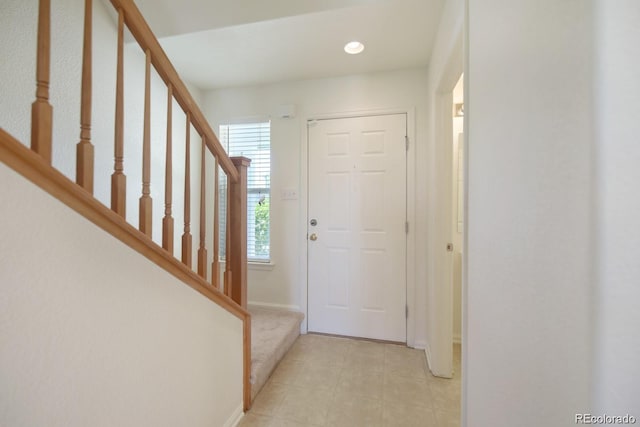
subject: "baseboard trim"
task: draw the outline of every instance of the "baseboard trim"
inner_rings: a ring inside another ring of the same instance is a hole
[[[414,345],[411,347],[420,350],[425,350],[427,345],[425,341],[420,340],[416,340],[415,342],[414,340]]]
[[[224,427],[237,427],[242,419],[244,415],[243,406],[242,402],[236,409],[224,425]]]
[[[293,311],[300,312],[300,307],[296,305],[290,305],[270,303],[253,301],[249,301],[247,305],[252,306],[259,308],[279,309],[280,310]]]
[[[426,355],[426,359],[427,367],[428,372],[431,372],[431,354],[430,350],[429,345],[425,343],[424,350]]]

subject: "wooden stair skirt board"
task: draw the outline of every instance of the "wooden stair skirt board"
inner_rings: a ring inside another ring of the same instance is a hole
[[[303,313],[274,309],[268,309],[254,306],[250,306],[252,337],[251,352],[252,356],[250,380],[251,384],[251,395],[252,401],[265,384],[277,365],[286,354],[300,334],[300,326],[304,317]]]

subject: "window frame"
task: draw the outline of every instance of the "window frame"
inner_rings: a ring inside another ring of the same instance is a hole
[[[252,159],[249,171],[255,163],[253,158],[249,155],[239,154],[228,154],[234,151],[230,149],[231,142],[229,136],[231,128],[237,126],[254,125],[256,129],[268,123],[268,172],[267,186],[249,188],[251,181],[251,172],[248,173],[247,192],[247,257],[249,264],[264,266],[272,266],[271,227],[272,223],[271,208],[271,177],[272,173],[271,164],[271,117],[253,117],[248,119],[236,120],[231,120],[218,124],[218,134],[220,143],[230,157],[242,155]],[[257,256],[255,252],[256,244],[255,221],[255,209],[251,209],[249,202],[254,194],[266,194],[269,203],[267,237],[267,256]],[[221,231],[219,244],[220,262],[224,262],[226,249],[225,245],[226,239],[226,208],[227,186],[226,175],[221,171],[219,191],[221,213],[225,216],[218,215]],[[258,139],[251,149],[256,151],[265,150]],[[253,232],[249,229],[252,224]],[[253,248],[252,253],[248,251]]]

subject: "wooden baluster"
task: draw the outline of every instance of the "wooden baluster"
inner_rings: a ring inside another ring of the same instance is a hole
[[[174,229],[174,220],[172,217],[172,116],[173,94],[173,87],[169,83],[168,88],[167,121],[166,163],[165,178],[165,215],[163,219],[163,248],[173,255]]]
[[[190,139],[191,117],[189,112],[187,112],[186,125],[186,137],[185,160],[185,178],[184,201],[184,232],[182,238],[182,262],[190,268],[192,265],[192,237],[190,231],[190,149]]]
[[[39,0],[37,47],[36,82],[37,82],[36,99],[32,105],[31,142],[31,149],[39,154],[47,163],[51,164],[52,142],[52,121],[53,109],[49,102],[50,64],[50,0]]]
[[[224,287],[224,294],[230,297],[231,295],[231,277],[232,275],[230,257],[231,259],[230,242],[230,219],[231,215],[230,208],[230,180],[227,174],[226,181],[227,186],[226,203],[226,207],[227,211],[226,213],[225,236],[225,271],[223,275]]]
[[[207,252],[205,244],[206,238],[206,224],[205,220],[206,208],[206,187],[205,178],[206,172],[205,151],[206,139],[203,135],[202,139],[201,150],[201,169],[200,214],[200,226],[199,235],[200,239],[198,253],[198,273],[202,278],[206,280],[207,270]]]
[[[231,278],[231,298],[243,308],[247,309],[247,170],[250,164],[251,160],[244,157],[233,157],[232,160],[238,172],[238,179],[234,182],[229,182],[229,208],[228,213],[230,217],[229,225],[231,230],[230,233],[231,240],[230,244],[231,256],[227,259],[231,264],[232,277]]]
[[[81,101],[80,140],[76,148],[76,182],[93,195],[94,177],[94,148],[91,141],[92,77],[92,0],[85,0],[84,34],[83,47],[83,58],[81,92]]]
[[[214,175],[214,212],[213,219],[214,217],[213,230],[213,256],[211,282],[214,287],[219,288],[219,166],[217,158],[215,158]]]
[[[124,114],[123,91],[124,87],[123,83],[123,64],[124,22],[124,12],[119,8],[118,15],[117,63],[116,90],[115,123],[115,159],[114,170],[111,181],[111,209],[123,218],[126,216],[126,177],[123,172],[124,142]]]
[[[144,118],[143,137],[143,170],[142,195],[139,201],[139,229],[145,234],[150,237],[152,236],[152,199],[150,196],[150,82],[151,54],[149,50],[146,50],[145,83]]]

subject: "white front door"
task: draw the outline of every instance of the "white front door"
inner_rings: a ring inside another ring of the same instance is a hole
[[[386,115],[311,121],[308,127],[309,160],[308,251],[308,327],[309,331],[394,341],[406,343],[406,124],[406,114]]]

